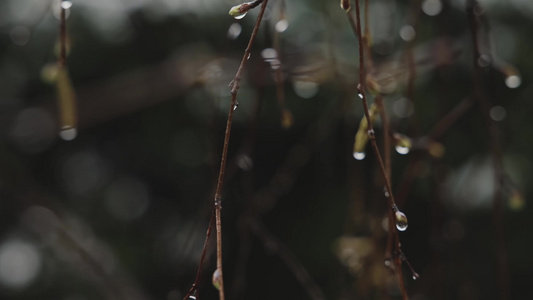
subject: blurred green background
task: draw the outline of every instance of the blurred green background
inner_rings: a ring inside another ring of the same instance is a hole
[[[1,0],[0,7],[0,299],[100,299],[182,299],[194,281],[211,210],[230,96],[228,85],[236,71],[259,9],[236,21],[227,12],[238,0],[74,0],[67,19],[70,49],[67,63],[79,106],[78,137],[67,142],[59,137],[56,93],[53,81],[59,33],[59,0]],[[386,239],[386,202],[381,175],[370,147],[364,161],[352,157],[353,140],[363,113],[356,91],[358,68],[357,41],[337,0],[270,0],[239,91],[223,198],[224,273],[227,299],[401,299],[394,275],[384,264]],[[407,267],[403,270],[411,299],[530,299],[533,276],[533,209],[528,201],[531,194],[533,67],[533,3],[529,0],[480,0],[477,9],[482,87],[490,104],[490,119],[500,128],[505,176],[502,180],[503,220],[510,286],[508,295],[501,297],[502,282],[498,265],[498,246],[492,207],[494,175],[489,136],[478,104],[471,106],[435,142],[427,136],[448,113],[473,94],[473,52],[465,0],[370,0],[369,16],[375,77],[382,86],[392,131],[412,137],[413,147],[406,156],[392,150],[392,183],[399,207],[409,218],[409,229],[399,234],[405,254],[421,277],[414,282]],[[217,299],[217,292],[210,282],[215,263],[212,239],[200,289],[201,299]],[[289,129],[282,126],[275,76],[279,69],[286,107],[295,120]],[[408,53],[413,55],[416,72],[413,89],[409,91]],[[381,145],[383,129],[378,118],[375,131]]]

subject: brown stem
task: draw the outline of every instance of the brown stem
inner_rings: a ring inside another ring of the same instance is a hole
[[[217,185],[214,197],[214,202],[216,225],[217,257],[217,269],[219,273],[219,300],[225,300],[223,277],[222,254],[222,223],[221,219],[222,197],[222,191],[227,158],[228,149],[232,125],[233,115],[238,104],[237,99],[237,93],[240,87],[241,74],[245,67],[249,57],[253,43],[257,35],[268,0],[263,0],[259,14],[247,47],[243,56],[241,63],[233,80],[230,84],[231,90],[231,99],[225,133],[220,169],[217,182]]]
[[[60,6],[59,4],[60,10],[60,49],[59,62],[58,62],[60,67],[65,67],[66,65],[66,9],[63,8],[61,4],[62,4],[63,0],[60,0]]]
[[[358,93],[362,94],[362,99],[365,116],[368,124],[368,135],[374,152],[378,161],[381,173],[385,180],[386,189],[388,194],[389,205],[389,240],[393,239],[393,245],[394,249],[393,253],[393,259],[402,295],[404,300],[409,299],[404,284],[403,275],[401,269],[402,261],[400,257],[402,253],[401,247],[397,230],[390,230],[391,225],[395,223],[395,217],[394,215],[397,210],[391,187],[390,178],[387,173],[383,160],[376,142],[373,126],[370,120],[370,115],[367,101],[365,93],[366,89],[366,76],[364,60],[364,43],[361,31],[361,21],[359,0],[356,0],[356,20],[359,42],[359,80]]]
[[[279,64],[274,72],[274,77],[276,88],[276,95],[281,114],[282,124],[285,127],[290,127],[291,120],[286,120],[288,112],[285,103],[285,95],[283,83],[283,79],[281,65],[281,59],[280,55],[281,51],[281,41],[280,34],[275,28],[274,33],[274,39],[273,41],[275,51],[276,49],[277,58]],[[280,7],[280,16],[278,20],[282,20],[285,19],[285,2],[281,0]]]
[[[382,94],[378,94],[375,99],[375,101],[378,106],[383,129],[383,145],[384,151],[385,167],[387,175],[391,178],[391,154],[390,131],[390,121],[384,107],[383,98]]]
[[[203,248],[199,265],[195,281],[192,285],[190,289],[183,299],[184,300],[188,300],[191,295],[196,295],[197,297],[197,291],[201,280],[203,267],[206,254],[208,246],[208,243],[214,221],[215,216],[214,212],[212,212],[210,220],[209,225],[207,230]]]

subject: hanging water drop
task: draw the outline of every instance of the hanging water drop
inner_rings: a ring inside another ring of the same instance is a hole
[[[409,153],[410,149],[407,147],[405,147],[398,145],[395,148],[396,152],[402,155],[405,155]]]
[[[384,266],[390,267],[392,265],[391,260],[392,259],[385,259],[384,264],[386,265]]]
[[[71,1],[62,1],[61,4],[61,8],[67,10],[71,8],[73,4]]]
[[[353,156],[356,160],[362,160],[364,159],[366,155],[365,152],[355,152],[354,151]]]
[[[416,280],[420,277],[418,273],[414,272],[413,272],[412,276],[413,280]]]
[[[77,129],[74,127],[64,127],[59,133],[60,138],[66,141],[70,141],[76,138],[77,134]]]
[[[239,105],[238,103],[234,105],[233,106],[233,111],[235,111]]]
[[[510,75],[505,79],[505,83],[508,88],[512,88],[513,89],[519,87],[521,84],[521,77],[517,75]]]
[[[246,13],[239,15],[233,17],[238,20],[239,20],[245,17],[247,13]]]
[[[358,93],[358,97],[361,99],[363,99],[363,94],[362,93]]]
[[[218,267],[213,274],[212,279],[213,286],[219,291],[222,286],[222,273],[220,269]]]
[[[246,59],[249,60],[251,56],[251,53],[249,53]]]
[[[400,231],[404,231],[407,229],[408,225],[408,221],[406,216],[403,212],[399,211],[397,211],[395,212],[396,224],[396,228]]]
[[[240,24],[235,22],[228,28],[227,35],[230,39],[234,40],[237,38],[238,38],[242,31],[242,28]]]
[[[277,22],[275,26],[276,31],[280,33],[286,31],[289,25],[288,21],[286,19],[282,19]]]

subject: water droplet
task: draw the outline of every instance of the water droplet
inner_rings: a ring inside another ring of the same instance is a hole
[[[244,154],[243,154],[238,157],[237,162],[238,167],[245,171],[246,171],[250,170],[253,166],[253,161],[248,155]]]
[[[313,97],[318,93],[319,89],[319,87],[318,83],[310,81],[294,81],[293,84],[293,88],[296,94],[300,97],[305,99],[309,99]]]
[[[61,4],[61,8],[66,10],[71,8],[73,4],[71,1],[62,1]]]
[[[367,132],[368,136],[370,137],[374,137],[375,133],[373,129],[369,129]]]
[[[76,138],[77,134],[77,129],[73,127],[65,127],[67,128],[63,128],[59,133],[60,138],[66,141],[70,141]]]
[[[478,65],[481,67],[486,67],[490,65],[491,61],[491,59],[489,55],[483,54],[484,55],[480,55],[477,61]]]
[[[219,291],[222,286],[222,273],[220,269],[218,267],[214,272],[212,278],[212,282],[214,287]]]
[[[366,154],[363,152],[355,152],[354,151],[353,156],[356,160],[362,160],[365,158]]]
[[[193,294],[190,295],[188,299],[192,300],[196,300],[197,299],[196,292],[195,290],[193,293]]]
[[[397,145],[395,148],[395,149],[399,154],[404,155],[408,154],[410,150],[408,147],[405,147]]]
[[[238,23],[234,22],[236,23],[231,24],[229,28],[228,29],[227,35],[229,39],[236,40],[234,39],[238,38],[242,31],[242,26]]]
[[[235,111],[239,105],[240,104],[235,104],[233,107],[233,111]]]
[[[416,32],[414,28],[410,25],[405,25],[401,28],[399,33],[401,38],[405,41],[412,41],[416,36]]]
[[[27,27],[21,26],[16,26],[11,29],[9,33],[13,43],[18,46],[22,46],[26,45],[29,41],[31,36],[31,32],[30,31]]]
[[[399,211],[397,211],[395,212],[396,224],[396,228],[400,231],[404,231],[407,229],[408,225],[408,221],[406,216],[403,212]]]
[[[392,108],[393,112],[397,117],[402,118],[407,118],[411,116],[414,112],[414,107],[411,100],[410,100],[406,98],[401,98],[392,103]]]
[[[357,87],[358,96],[360,99],[364,99],[362,98],[364,97],[361,84],[358,84]]]
[[[281,67],[281,63],[280,60],[276,59],[272,59],[268,62],[270,62],[271,69],[276,70],[280,68]]]
[[[266,48],[261,51],[261,56],[262,56],[264,60],[273,59],[277,58],[277,51],[273,48]]]
[[[519,87],[521,84],[521,77],[517,75],[510,75],[505,79],[505,83],[508,88],[512,88],[513,89]]]
[[[234,16],[235,19],[239,20],[245,17],[247,13],[245,13],[241,15]]]
[[[387,196],[387,199],[390,195],[387,189],[385,187],[384,189],[384,194],[386,198]]]
[[[489,113],[492,120],[493,119],[495,121],[502,121],[505,119],[506,115],[506,109],[501,106],[495,106],[493,107],[492,107]]]
[[[429,16],[435,16],[439,14],[442,10],[443,6],[441,0],[425,0],[422,4],[422,9],[424,13],[425,13]]]
[[[385,259],[384,263],[385,265],[385,266],[389,267],[393,264],[392,263],[390,259]]]
[[[251,53],[249,53],[246,59],[249,60],[251,56]]]
[[[282,19],[277,22],[275,26],[276,31],[281,33],[282,32],[286,31],[289,25],[288,21],[286,19]]]
[[[416,280],[420,278],[419,274],[415,272],[413,272],[412,277],[413,280]]]

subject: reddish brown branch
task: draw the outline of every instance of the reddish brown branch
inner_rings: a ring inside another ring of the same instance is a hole
[[[238,104],[237,99],[237,95],[240,85],[241,76],[250,55],[252,46],[258,32],[268,0],[264,0],[262,3],[261,9],[257,18],[253,31],[237,72],[233,80],[230,84],[231,90],[231,99],[225,133],[220,169],[217,182],[217,185],[214,197],[214,202],[217,244],[217,269],[219,276],[218,282],[219,284],[219,300],[225,300],[223,277],[222,254],[222,226],[221,222],[222,194],[229,142],[230,139],[233,115]]]
[[[189,296],[194,296],[198,297],[198,289],[202,276],[202,272],[205,259],[205,256],[207,251],[209,238],[211,234],[212,226],[214,222],[215,215],[213,210],[207,230],[203,248],[199,265],[197,272],[196,278],[190,289],[183,299],[184,300],[189,300]]]
[[[66,65],[66,13],[66,9],[63,8],[62,5],[63,0],[60,0],[59,6],[60,10],[60,53],[58,63],[60,67],[65,67]]]
[[[368,124],[368,134],[372,147],[377,159],[381,173],[385,180],[385,185],[388,196],[389,206],[389,241],[393,240],[392,247],[395,249],[387,249],[393,252],[386,255],[392,255],[392,256],[398,278],[399,284],[402,294],[404,300],[409,299],[404,284],[403,275],[401,269],[402,259],[403,255],[397,230],[394,229],[392,224],[396,223],[395,216],[397,209],[392,191],[390,177],[387,173],[384,163],[375,139],[375,135],[372,123],[370,120],[370,115],[367,101],[365,93],[366,89],[365,50],[365,42],[361,30],[361,18],[359,0],[356,0],[356,18],[357,32],[359,43],[359,78],[358,93],[362,94],[362,99],[365,116]]]

